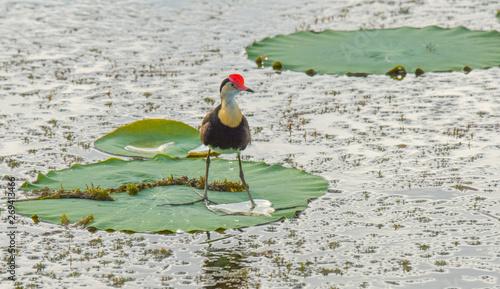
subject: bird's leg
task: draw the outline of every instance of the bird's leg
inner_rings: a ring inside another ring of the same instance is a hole
[[[208,205],[208,192],[207,194],[208,186],[208,180],[210,161],[210,155],[211,151],[209,147],[206,163],[206,169],[205,180],[204,189],[203,200],[204,200],[206,205]]]
[[[185,203],[175,203],[171,204],[167,203],[168,204],[157,205],[160,206],[177,206],[190,205],[195,204],[200,202],[204,202],[207,208],[212,211],[208,205],[211,203],[215,204],[219,204],[217,203],[209,200],[208,197],[208,179],[210,160],[210,155],[211,151],[209,148],[206,164],[205,184],[204,185],[204,194],[202,195],[196,191],[193,187],[190,187],[195,193],[201,197],[199,200]]]
[[[250,201],[252,205],[251,206],[251,210],[253,210],[256,206],[256,205],[250,193],[249,188],[246,182],[245,181],[243,172],[242,168],[240,152],[237,153],[239,164],[240,178],[247,193]]]

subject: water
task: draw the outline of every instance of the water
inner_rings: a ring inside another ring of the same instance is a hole
[[[381,28],[436,25],[447,27],[462,25],[470,29],[485,30],[500,29],[495,2],[446,1],[401,3],[390,1],[310,2],[292,1],[273,3],[266,1],[165,1],[96,3],[56,1],[25,1],[0,4],[0,110],[1,154],[0,173],[34,181],[36,173],[65,168],[74,163],[91,163],[111,157],[91,146],[96,139],[122,125],[144,118],[169,118],[197,127],[218,100],[218,86],[230,73],[239,73],[256,93],[237,97],[253,131],[253,144],[242,153],[245,159],[298,168],[320,175],[330,182],[329,192],[314,202],[296,219],[239,230],[193,234],[159,235],[91,232],[44,223],[34,225],[30,218],[19,217],[17,276],[23,286],[62,287],[109,286],[190,288],[194,287],[261,288],[419,288],[498,288],[500,275],[499,144],[499,68],[461,73],[430,73],[418,79],[410,75],[400,82],[381,75],[362,78],[321,75],[313,77],[294,72],[274,73],[270,67],[262,70],[245,57],[244,47],[261,38],[303,30]],[[8,242],[2,233],[1,244]]]

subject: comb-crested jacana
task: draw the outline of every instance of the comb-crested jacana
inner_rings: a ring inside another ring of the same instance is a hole
[[[212,150],[219,153],[237,153],[239,165],[239,175],[251,203],[250,211],[257,207],[250,193],[249,188],[244,178],[241,161],[241,151],[245,149],[251,142],[251,137],[248,122],[241,112],[235,98],[238,93],[242,91],[255,92],[244,86],[244,80],[242,76],[238,74],[231,74],[229,77],[223,80],[220,86],[220,90],[221,104],[204,117],[200,132],[200,139],[204,145],[209,147],[206,163],[206,170],[204,188],[204,195],[192,190],[202,198],[196,201],[186,203],[168,204],[163,204],[158,206],[178,206],[194,204],[200,202],[204,202],[208,209],[214,211],[207,205],[213,202],[208,199],[208,179],[210,164],[210,154]],[[273,211],[260,212],[261,215],[270,215]]]
[[[239,164],[239,174],[241,180],[250,200],[252,209],[256,206],[244,178],[241,161],[241,151],[245,149],[251,142],[251,137],[247,119],[243,116],[235,99],[236,95],[241,91],[254,92],[253,90],[244,86],[244,80],[242,76],[238,74],[231,74],[229,77],[223,80],[220,86],[220,90],[221,104],[204,117],[200,133],[200,138],[203,144],[207,145],[209,149],[206,162],[206,169],[204,191],[202,199],[208,205],[207,187],[210,163],[210,154],[212,150],[221,153],[236,153]]]

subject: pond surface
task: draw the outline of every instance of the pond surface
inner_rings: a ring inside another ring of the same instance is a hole
[[[299,168],[324,177],[329,183],[329,193],[311,202],[298,218],[240,230],[192,234],[162,235],[95,232],[43,223],[35,225],[31,219],[18,216],[16,285],[27,287],[62,288],[121,286],[128,288],[422,288],[500,288],[500,198],[499,191],[500,159],[500,69],[474,70],[470,73],[429,73],[417,78],[410,74],[400,82],[381,75],[362,78],[326,75],[309,76],[289,71],[277,74],[271,68],[257,69],[256,64],[246,58],[244,47],[265,37],[305,30],[348,30],[437,25],[447,28],[462,25],[471,30],[500,30],[500,22],[495,16],[498,3],[479,1],[408,1],[341,1],[334,2],[293,0],[275,3],[268,1],[115,1],[111,2],[15,1],[0,4],[0,174],[33,181],[39,172],[62,169],[76,163],[91,163],[111,157],[93,148],[93,141],[120,126],[146,117],[178,120],[199,128],[202,118],[217,104],[219,83],[232,72],[244,75],[246,85],[257,93],[239,95],[237,99],[250,124],[254,143],[243,153],[244,159]],[[7,220],[6,197],[2,196],[2,220]],[[5,256],[6,234],[1,233],[0,242]]]

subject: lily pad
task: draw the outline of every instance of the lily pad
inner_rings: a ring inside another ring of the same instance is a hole
[[[243,162],[245,177],[254,198],[269,200],[276,210],[271,217],[263,217],[216,214],[207,209],[203,203],[181,206],[158,206],[167,203],[183,203],[200,199],[188,186],[174,186],[147,188],[135,195],[124,193],[110,194],[116,201],[100,201],[81,199],[52,199],[16,202],[16,211],[28,216],[37,215],[41,220],[59,224],[61,215],[66,214],[72,224],[92,214],[95,220],[87,225],[98,229],[143,232],[170,232],[203,230],[208,231],[223,228],[234,228],[251,226],[278,220],[282,218],[292,218],[296,212],[305,209],[309,199],[319,197],[326,192],[328,185],[324,179],[301,170],[286,168],[279,165],[270,166],[262,162]],[[160,154],[148,160],[124,160],[113,158],[93,164],[85,165],[76,164],[67,169],[39,174],[36,183],[23,183],[21,190],[39,190],[47,187],[58,191],[62,186],[65,190],[84,189],[92,185],[104,188],[115,188],[125,184],[157,181],[172,175],[175,179],[182,176],[195,177],[203,176],[205,171],[205,159],[179,159]],[[238,162],[219,159],[211,159],[209,182],[225,179],[239,181]],[[209,191],[209,199],[219,203],[237,203],[249,200],[246,192],[229,192]]]
[[[140,120],[118,128],[95,141],[94,145],[98,149],[108,153],[127,156],[137,156],[150,158],[159,153],[161,153],[175,157],[183,157],[188,155],[189,151],[198,147],[201,143],[198,130],[184,123],[172,120],[160,119],[147,119]]]
[[[304,31],[288,35],[281,35],[271,38],[267,38],[246,47],[248,58],[254,60],[259,59],[260,65],[270,66],[277,61],[281,62],[283,69],[305,72],[310,69],[321,74],[346,74],[350,75],[385,74],[396,66],[401,66],[413,74],[418,67],[425,72],[438,71],[461,71],[466,65],[473,69],[500,65],[500,33],[496,31],[472,31],[461,26],[451,29],[446,29],[435,26],[429,26],[422,28],[403,27],[393,29],[346,31],[327,30],[319,33]]]

